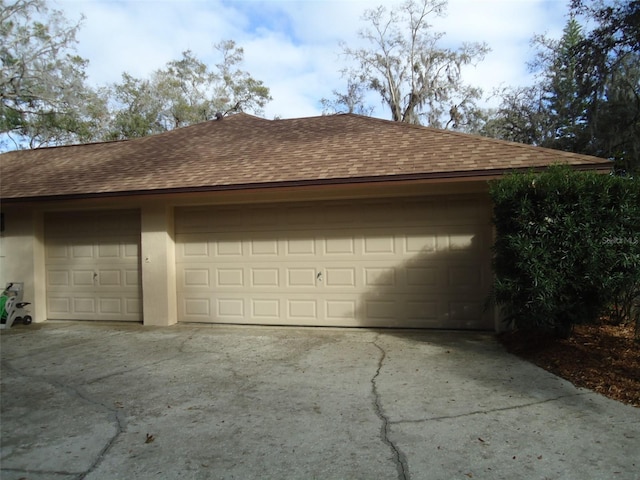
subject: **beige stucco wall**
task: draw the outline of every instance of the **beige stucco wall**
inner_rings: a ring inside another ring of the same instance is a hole
[[[141,205],[141,230],[140,247],[144,325],[171,325],[177,322],[175,271],[175,256],[173,236],[173,207],[157,202],[151,205]],[[0,236],[0,284],[3,288],[9,282],[24,282],[23,299],[32,303],[30,310],[35,322],[41,322],[47,320],[45,264],[44,215],[40,208],[28,207],[16,207],[3,208],[5,229]]]
[[[45,280],[44,275],[44,246],[42,213],[34,209],[11,208],[3,209],[5,230],[0,234],[0,284],[3,290],[8,282],[24,282],[23,293],[23,300],[32,303],[29,308],[34,321],[39,322],[46,320]]]
[[[173,208],[165,205],[152,204],[154,205],[144,205],[141,210],[141,259],[144,325],[161,326],[167,326],[177,323],[175,248],[173,235],[174,227]]]

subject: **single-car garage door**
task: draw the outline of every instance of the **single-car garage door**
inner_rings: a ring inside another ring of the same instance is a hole
[[[208,207],[177,208],[176,214],[178,321],[294,325],[353,326],[432,328],[493,328],[492,314],[483,310],[491,279],[490,262],[491,230],[488,199],[479,197],[436,197],[415,199]]]
[[[45,260],[48,319],[56,319],[135,321],[142,321],[140,262],[139,255],[140,233],[140,215],[138,211],[121,211],[93,212],[58,212],[45,215]]]

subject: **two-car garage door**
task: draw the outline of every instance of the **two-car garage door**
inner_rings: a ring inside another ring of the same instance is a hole
[[[490,213],[488,202],[477,197],[436,197],[416,199],[284,204],[257,206],[192,207],[176,209],[176,237],[178,320],[184,322],[208,322],[261,324],[441,328],[493,328],[492,315],[483,309],[491,278],[489,249],[491,244]]]

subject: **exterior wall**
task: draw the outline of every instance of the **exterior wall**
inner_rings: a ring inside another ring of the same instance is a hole
[[[33,303],[30,310],[35,322],[47,320],[45,260],[44,212],[57,211],[140,209],[141,215],[140,254],[142,282],[142,296],[144,325],[157,326],[167,326],[177,323],[178,311],[177,303],[175,234],[174,229],[174,209],[179,206],[246,204],[363,198],[387,198],[425,195],[460,194],[487,194],[486,182],[462,182],[426,184],[396,182],[391,185],[377,184],[366,184],[290,189],[269,189],[208,193],[166,195],[160,196],[70,200],[27,204],[6,204],[2,206],[5,228],[0,237],[0,280],[2,288],[8,282],[24,282],[24,299]],[[496,329],[501,325],[496,314]]]
[[[141,246],[143,311],[144,325],[157,326],[167,326],[177,323],[176,276],[176,265],[175,258],[173,208],[163,205],[144,205],[141,211]]]
[[[32,303],[29,308],[34,321],[39,322],[46,320],[46,307],[44,269],[44,253],[43,220],[42,214],[36,210],[32,209],[9,208],[3,209],[4,221],[4,230],[0,235],[0,286],[4,289],[6,284],[10,282],[24,282],[23,300]]]
[[[23,299],[33,303],[29,308],[35,322],[41,322],[47,320],[44,225],[42,210],[35,208],[14,206],[10,208],[3,208],[5,230],[0,234],[0,284],[3,288],[9,282],[24,282]],[[141,210],[141,264],[144,324],[158,326],[175,324],[177,320],[175,277],[175,255],[173,237],[173,208],[156,202],[154,205],[143,206]]]

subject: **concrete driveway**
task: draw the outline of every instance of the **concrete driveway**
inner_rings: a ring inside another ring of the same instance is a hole
[[[206,326],[144,327],[134,324],[49,323],[14,327],[1,333],[2,382],[0,475],[3,480],[140,479],[636,479],[640,477],[640,410],[583,390],[504,352],[490,334],[472,333]]]

